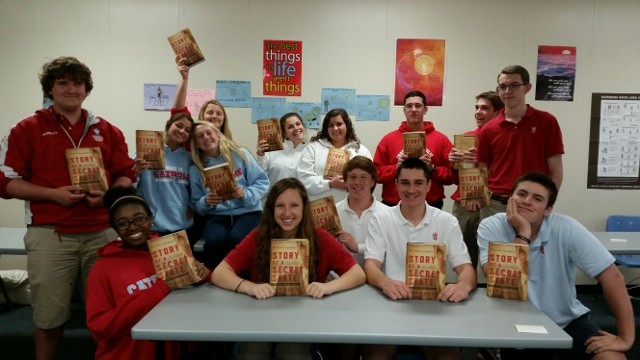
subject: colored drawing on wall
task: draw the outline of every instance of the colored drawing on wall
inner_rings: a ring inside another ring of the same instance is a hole
[[[321,110],[322,114],[326,114],[331,110],[337,108],[342,108],[350,115],[354,115],[356,111],[356,89],[327,88],[323,88],[321,92],[322,107]]]
[[[186,100],[185,104],[192,116],[192,117],[197,118],[200,110],[203,103],[210,100],[215,99],[215,89],[188,89],[187,91]]]
[[[356,121],[389,121],[390,115],[390,96],[386,95],[357,95],[357,108]]]
[[[292,112],[298,113],[301,117],[306,128],[311,129],[318,129],[321,127],[320,124],[323,119],[321,117],[321,104],[318,102],[288,102],[286,111],[287,113]]]
[[[419,90],[425,94],[427,101],[427,106],[442,106],[443,95],[445,56],[445,39],[397,39],[396,50],[395,77],[394,105],[403,105],[404,95],[410,91],[415,90]]]
[[[537,76],[536,87],[536,100],[559,101],[573,101],[576,72],[576,47],[568,46],[552,46],[538,45],[538,52]]]
[[[263,40],[263,95],[288,96],[301,96],[302,74],[302,41],[280,40]]]
[[[251,85],[250,81],[224,80],[216,80],[216,88],[215,92],[217,96],[217,100],[226,107],[245,108],[251,108]]]
[[[286,98],[274,98],[252,97],[252,112],[251,116],[252,122],[255,124],[257,120],[261,119],[274,118],[279,118],[285,114],[286,108]]]
[[[177,84],[144,84],[144,110],[170,110],[177,90]]]

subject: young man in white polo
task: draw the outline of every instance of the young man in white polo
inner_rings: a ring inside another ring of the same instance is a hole
[[[371,219],[366,242],[364,267],[368,283],[382,290],[385,295],[393,300],[411,299],[412,295],[411,290],[405,282],[407,242],[429,242],[446,244],[447,260],[457,275],[457,283],[448,283],[438,296],[438,301],[459,302],[465,300],[476,287],[476,276],[456,218],[450,214],[428,205],[424,198],[431,185],[430,173],[426,164],[421,159],[409,158],[398,165],[396,176],[396,184],[400,200],[398,205],[376,213]],[[364,345],[363,350],[364,359],[393,359],[398,346],[392,345]],[[429,359],[460,359],[460,348],[444,347],[422,347],[421,351]]]

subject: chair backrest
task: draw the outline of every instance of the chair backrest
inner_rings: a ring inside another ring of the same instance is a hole
[[[606,231],[613,232],[640,232],[640,216],[628,215],[611,215],[607,218],[606,225]]]

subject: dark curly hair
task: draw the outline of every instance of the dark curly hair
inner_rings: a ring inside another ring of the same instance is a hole
[[[60,57],[43,65],[42,72],[39,77],[44,97],[53,100],[50,93],[56,80],[68,78],[75,81],[84,83],[87,96],[93,88],[93,83],[91,75],[91,70],[83,63],[78,60],[74,57]]]
[[[329,111],[325,116],[323,121],[322,128],[317,134],[310,139],[310,142],[316,141],[320,139],[330,139],[328,130],[330,121],[332,117],[340,116],[344,122],[347,130],[346,133],[346,138],[347,142],[355,141],[359,147],[361,143],[355,132],[353,124],[348,114],[344,109],[340,108],[336,108]]]

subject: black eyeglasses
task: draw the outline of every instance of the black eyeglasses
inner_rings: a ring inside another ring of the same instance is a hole
[[[501,92],[506,92],[507,90],[514,91],[518,89],[525,84],[521,83],[513,83],[511,84],[500,84],[496,87],[496,91]]]
[[[132,220],[121,219],[115,222],[115,228],[118,230],[125,230],[129,228],[131,224],[133,224],[137,226],[143,225],[145,222],[149,220],[149,217],[144,215],[137,215],[139,216],[135,216]]]

